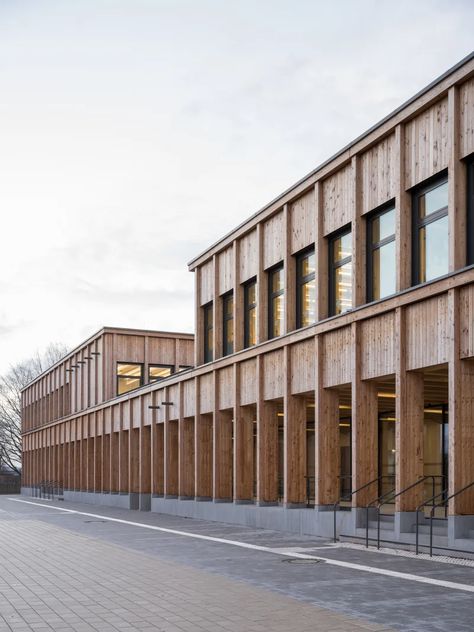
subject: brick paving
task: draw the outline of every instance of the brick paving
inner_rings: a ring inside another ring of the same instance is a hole
[[[158,558],[155,554],[133,549],[55,524],[54,508],[45,510],[0,499],[0,631],[52,630],[56,632],[117,631],[137,630],[228,632],[336,632],[385,631],[390,629],[378,623],[370,623],[304,602],[284,594],[184,564]],[[126,536],[127,525],[119,526]],[[135,513],[130,519],[140,519]]]

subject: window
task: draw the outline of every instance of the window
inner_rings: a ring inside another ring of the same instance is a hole
[[[268,315],[268,338],[270,339],[279,336],[283,334],[284,304],[284,273],[283,264],[268,272],[268,293],[269,298],[268,303],[269,310]]]
[[[413,283],[418,284],[441,276],[448,273],[449,268],[448,251],[448,181],[446,176],[443,179],[417,190],[413,196]]]
[[[204,361],[205,363],[213,361],[213,303],[211,302],[203,307],[204,313]]]
[[[466,245],[467,251],[467,256],[466,260],[468,265],[474,264],[474,156],[471,156],[470,160],[467,165],[467,241]]]
[[[184,371],[187,370],[191,369],[194,367],[191,365],[180,365],[178,368],[178,372]]]
[[[316,321],[316,292],[315,269],[315,253],[313,249],[300,254],[297,258],[297,276],[296,283],[297,287],[296,308],[296,314],[297,328],[307,326]]]
[[[138,363],[117,363],[117,394],[119,395],[137,388],[143,385],[143,365]]]
[[[352,238],[351,229],[343,231],[329,239],[329,289],[330,315],[335,315],[340,314],[352,308]]]
[[[231,292],[223,296],[223,355],[225,356],[233,353],[234,343],[234,326],[233,315],[234,301],[232,292]]]
[[[379,211],[369,217],[367,225],[367,301],[377,300],[395,293],[396,289],[396,263],[395,240],[395,208],[391,206],[383,210]]]
[[[165,378],[170,376],[174,371],[174,366],[170,365],[149,365],[148,369],[149,379],[149,383],[159,381]]]
[[[257,340],[257,287],[256,280],[253,279],[244,286],[244,346],[245,348],[256,345]]]

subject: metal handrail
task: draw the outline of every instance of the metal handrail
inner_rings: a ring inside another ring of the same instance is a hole
[[[395,500],[395,498],[399,497],[408,491],[427,481],[431,479],[432,483],[432,487],[433,493],[435,486],[435,478],[444,478],[444,475],[425,475],[420,478],[415,482],[406,487],[395,494],[390,498],[391,501]],[[381,507],[388,503],[384,498],[380,498],[382,502],[378,502],[377,507],[377,549],[381,548],[380,547],[380,525]],[[366,528],[367,532],[367,540],[368,538],[368,520],[367,522]]]
[[[369,502],[365,507],[366,513],[366,549],[369,545],[369,512],[370,508],[375,506],[375,504],[389,497],[395,492],[395,488],[390,490],[390,491],[378,496],[378,497]],[[392,474],[391,479],[396,478]]]
[[[415,551],[417,556],[419,553],[419,513],[422,509],[430,504],[434,505],[434,500],[441,496],[445,495],[448,490],[444,489],[438,493],[427,499],[416,508],[416,528],[415,532],[416,534]]]
[[[349,498],[346,500],[350,500],[354,494],[367,488],[374,483],[379,482],[385,478],[393,479],[395,475],[382,475],[376,478],[375,478],[356,489],[350,492]],[[341,497],[333,505],[333,541],[337,542],[336,512],[341,502]],[[346,476],[344,477],[337,477],[340,478],[353,478],[350,476]]]
[[[474,486],[474,480],[472,482],[448,496],[440,503],[434,504],[431,509],[430,514],[430,542],[429,547],[430,553],[429,553],[432,558],[433,542],[433,524],[434,512],[436,508],[445,505],[448,501],[462,493],[468,489]]]

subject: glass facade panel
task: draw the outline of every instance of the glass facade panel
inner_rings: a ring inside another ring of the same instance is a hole
[[[376,243],[388,238],[395,235],[395,209],[391,209],[373,218],[372,223],[372,243]]]
[[[334,263],[336,263],[352,255],[352,240],[351,231],[335,239],[333,243]]]
[[[420,243],[420,282],[427,281],[441,276],[448,273],[449,269],[448,236],[448,216],[446,215],[440,219],[430,223],[420,229],[419,233]]]
[[[297,293],[296,302],[296,325],[298,328],[310,325],[316,321],[316,291],[315,268],[315,255],[314,250],[299,255],[297,258],[297,268],[296,289]]]
[[[143,385],[143,365],[139,363],[117,363],[117,394],[119,395],[135,389]]]
[[[303,257],[302,258],[301,274],[303,278],[311,274],[315,274],[315,256],[314,252],[312,252]]]
[[[203,307],[204,313],[204,362],[209,362],[213,360],[213,304],[211,303]]]
[[[419,213],[420,220],[448,206],[448,183],[447,181],[428,191],[424,194],[420,196]]]
[[[153,382],[170,376],[174,371],[174,367],[169,365],[149,365],[149,382]]]
[[[255,281],[251,281],[244,286],[244,347],[254,346],[257,341],[256,333],[257,313],[257,300],[256,283]]]
[[[373,251],[372,264],[372,300],[377,300],[395,293],[396,289],[396,280],[395,239],[385,245]]]
[[[284,273],[283,266],[282,266],[269,272],[269,281],[268,285],[269,293],[268,308],[269,306],[268,319],[268,339],[282,335],[284,332]]]
[[[300,326],[304,327],[313,323],[316,321],[316,281],[314,279],[305,283],[301,287],[301,317]]]
[[[352,308],[352,262],[350,261],[340,266],[335,269],[334,292],[334,314],[340,314]]]
[[[234,334],[233,311],[234,307],[233,294],[228,295],[223,297],[223,355],[228,355],[233,353],[234,343]]]

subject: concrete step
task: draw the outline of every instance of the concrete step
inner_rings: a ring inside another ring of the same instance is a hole
[[[433,525],[433,534],[441,536],[447,536],[448,530],[447,525],[443,526],[434,524]],[[425,524],[419,526],[419,534],[425,534],[429,535],[430,531],[430,526]],[[412,527],[412,532],[416,534],[416,526],[415,523]]]
[[[401,542],[398,542],[394,530],[381,529],[380,536],[381,542],[386,541],[395,543],[400,546],[404,543],[408,545],[415,545],[416,541],[416,533],[402,533],[400,538]],[[433,535],[433,545],[436,546],[444,547],[448,546],[448,539],[447,535]],[[355,535],[358,537],[353,541],[359,541],[363,540],[365,543],[366,532],[366,528],[358,528]],[[419,545],[429,546],[429,534],[421,533],[419,535]],[[377,528],[369,528],[369,541],[377,541]],[[347,538],[351,536],[343,536]]]
[[[391,531],[395,530],[394,529],[394,521],[392,520],[391,522],[383,521],[380,522],[380,529],[386,531],[386,530]],[[377,522],[378,521],[374,520],[375,521],[369,520],[369,528],[376,530],[377,528]]]

